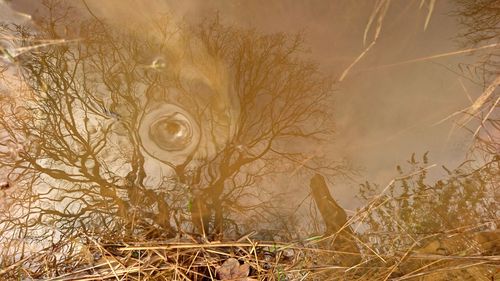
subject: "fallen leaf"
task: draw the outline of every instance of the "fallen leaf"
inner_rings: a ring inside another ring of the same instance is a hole
[[[249,264],[242,264],[241,266],[237,259],[233,258],[229,258],[221,265],[223,266],[218,267],[216,271],[221,281],[222,280],[249,281],[254,279],[247,278],[249,274],[250,268]]]

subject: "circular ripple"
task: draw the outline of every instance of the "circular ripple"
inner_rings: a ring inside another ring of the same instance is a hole
[[[164,104],[145,114],[140,123],[138,133],[143,147],[148,154],[160,161],[172,164],[180,164],[195,150],[200,140],[200,130],[199,126],[190,113],[178,106],[173,104]]]

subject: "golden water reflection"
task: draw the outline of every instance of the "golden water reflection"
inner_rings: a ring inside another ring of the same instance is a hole
[[[456,122],[461,126],[473,128],[469,138],[473,144],[467,155],[459,155],[462,164],[455,168],[444,167],[442,177],[431,174],[437,165],[429,159],[429,153],[413,154],[404,166],[393,163],[397,171],[387,186],[365,181],[355,159],[364,159],[361,152],[348,161],[342,158],[352,153],[350,142],[369,148],[373,144],[349,124],[363,124],[345,120],[345,108],[338,117],[334,110],[335,103],[350,107],[339,94],[354,87],[356,75],[374,70],[362,64],[366,55],[383,39],[381,31],[395,4],[380,0],[368,14],[364,32],[364,49],[334,78],[306,52],[307,34],[263,32],[226,23],[217,15],[211,15],[199,25],[181,17],[166,2],[154,1],[141,8],[113,1],[102,4],[92,0],[72,5],[63,1],[48,1],[41,5],[44,12],[26,23],[11,22],[0,26],[0,52],[3,65],[0,102],[0,187],[1,191],[0,250],[5,257],[0,264],[9,268],[33,252],[54,248],[70,257],[71,251],[58,244],[85,250],[83,240],[101,239],[114,242],[183,241],[245,241],[249,239],[293,243],[327,251],[315,255],[303,254],[296,256],[322,266],[369,266],[350,272],[353,280],[363,280],[367,276],[406,277],[432,266],[424,263],[437,256],[481,257],[488,265],[490,256],[498,255],[498,147],[498,39],[494,26],[482,35],[469,38],[467,53],[480,49],[493,49],[481,63],[483,89],[460,114],[468,115]],[[361,201],[356,211],[347,210],[336,201],[347,198],[337,187],[346,180],[360,188],[353,192]],[[442,278],[462,276],[493,276],[487,265],[469,270],[455,269]],[[430,28],[436,1],[429,0],[420,5],[426,16],[422,29]],[[239,278],[262,272],[263,268],[242,263]],[[458,12],[473,8],[468,1],[457,1]],[[470,259],[450,259],[444,266],[455,267]],[[400,65],[432,59],[424,57],[403,61]],[[335,154],[344,144],[347,155]],[[359,110],[360,120],[371,108]],[[266,248],[262,255],[279,255]],[[223,263],[217,276],[235,276],[222,272]],[[382,70],[397,64],[375,66]],[[208,266],[197,273],[207,275]],[[479,29],[471,23],[469,32]],[[384,160],[372,157],[370,163]],[[308,263],[304,268],[317,268]]]

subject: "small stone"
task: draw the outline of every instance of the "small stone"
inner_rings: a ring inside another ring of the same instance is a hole
[[[5,181],[4,182],[0,182],[0,190],[2,190],[10,188],[10,186],[11,186],[9,182]]]

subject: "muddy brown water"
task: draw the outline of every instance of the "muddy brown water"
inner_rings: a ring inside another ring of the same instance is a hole
[[[498,72],[486,67],[474,69],[480,64],[497,66],[498,38],[470,43],[459,36],[464,28],[454,13],[461,7],[457,1],[413,1],[405,2],[375,1],[182,1],[112,1],[56,2],[51,6],[21,0],[0,2],[2,13],[3,73],[1,86],[2,160],[0,186],[10,218],[22,218],[28,222],[17,222],[7,230],[15,234],[23,227],[56,222],[56,229],[41,235],[47,237],[85,225],[89,228],[171,238],[183,234],[237,237],[256,229],[262,239],[298,239],[323,232],[325,227],[310,196],[309,181],[317,173],[325,176],[337,208],[344,208],[348,218],[368,203],[366,197],[359,201],[359,184],[367,181],[379,183],[378,192],[395,178],[402,177],[395,166],[405,164],[415,151],[419,159],[429,150],[430,160],[424,163],[430,182],[448,176],[442,165],[454,168],[468,158],[483,164],[498,151],[498,125],[486,125],[476,132],[477,119],[467,123],[468,129],[459,128],[463,119],[446,117],[462,110],[480,119],[491,120],[498,117]],[[475,158],[474,136],[483,137],[490,146],[480,158]],[[483,193],[485,202],[496,201],[498,194]],[[483,230],[496,229],[496,223],[488,222]],[[29,31],[20,29],[12,23],[29,25]]]

